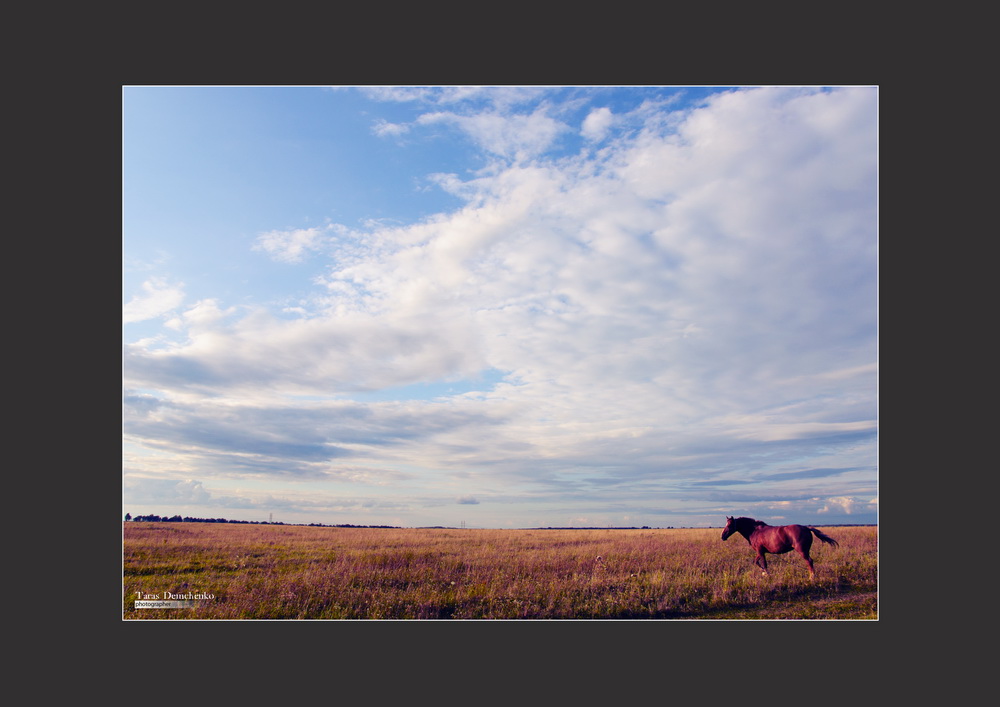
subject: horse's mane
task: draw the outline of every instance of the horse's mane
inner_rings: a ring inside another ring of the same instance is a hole
[[[754,527],[769,526],[766,522],[752,518],[746,517],[735,518],[735,522],[741,525],[749,525]]]

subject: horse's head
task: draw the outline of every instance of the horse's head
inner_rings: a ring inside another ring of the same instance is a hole
[[[728,539],[736,530],[734,526],[734,517],[727,517],[727,523],[722,533],[721,538],[724,541]]]

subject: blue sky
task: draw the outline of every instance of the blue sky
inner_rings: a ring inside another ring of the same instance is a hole
[[[877,522],[877,87],[140,87],[123,87],[123,512],[297,522],[476,527],[595,526],[720,526],[727,515],[748,515],[772,522],[871,523]]]

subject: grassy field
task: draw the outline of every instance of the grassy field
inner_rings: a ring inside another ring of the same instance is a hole
[[[130,619],[825,619],[877,619],[878,531],[875,527],[823,528],[841,543],[835,548],[815,541],[812,552],[818,574],[813,581],[796,553],[768,557],[770,576],[764,578],[752,562],[755,553],[739,535],[722,542],[719,529],[502,530],[349,528],[211,523],[124,523],[123,527],[123,619]],[[193,609],[135,608],[136,600],[206,598],[196,599]]]

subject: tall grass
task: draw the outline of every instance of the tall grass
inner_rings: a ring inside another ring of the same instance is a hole
[[[337,528],[228,524],[129,522],[123,528],[123,618],[128,619],[512,619],[877,618],[877,529],[872,527],[827,528],[841,546],[814,545],[817,577],[811,581],[804,564],[794,553],[769,557],[770,577],[763,577],[752,563],[753,552],[739,536],[722,543],[718,529],[620,530],[516,530]],[[167,592],[178,595],[194,592],[215,596],[190,609],[135,609],[138,594],[164,596]]]

